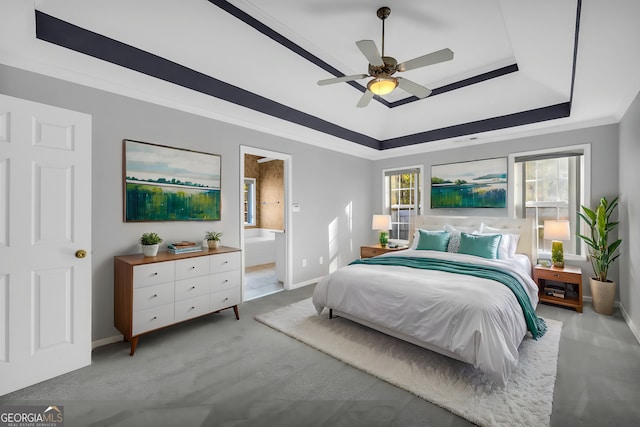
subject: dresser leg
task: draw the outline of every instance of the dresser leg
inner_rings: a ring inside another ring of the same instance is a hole
[[[131,341],[130,356],[133,356],[136,350],[136,349],[138,342],[139,336],[135,336],[137,337],[132,337]]]
[[[234,305],[233,308],[236,319],[239,320],[239,315],[238,306],[236,305]]]

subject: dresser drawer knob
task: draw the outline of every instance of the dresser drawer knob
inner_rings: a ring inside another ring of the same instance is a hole
[[[151,318],[152,321],[157,319],[157,316],[155,316]]]
[[[230,298],[227,297],[222,301],[226,301]]]
[[[223,265],[224,264],[228,264],[230,262],[228,261],[224,261]]]
[[[230,280],[226,279],[222,282],[224,283],[228,283],[228,281]]]
[[[191,269],[195,269],[196,267],[195,266],[191,266],[190,270]]]
[[[155,272],[151,275],[156,276],[159,274],[156,272]]]
[[[195,286],[193,286],[189,289],[195,289]]]
[[[193,306],[189,309],[192,310],[196,309],[195,308],[195,306]]]
[[[156,298],[158,295],[157,294],[153,294],[152,297],[152,298]]]

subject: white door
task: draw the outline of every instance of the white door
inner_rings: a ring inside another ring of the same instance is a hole
[[[91,356],[91,117],[84,114],[0,95],[0,396],[8,393],[90,364]],[[84,258],[79,250],[87,251]]]

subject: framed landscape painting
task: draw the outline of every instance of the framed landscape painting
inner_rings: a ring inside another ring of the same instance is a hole
[[[125,222],[164,221],[212,221],[221,219],[221,156],[130,140],[123,140],[124,201],[124,218]]]
[[[440,165],[431,166],[431,208],[506,208],[507,192],[507,158],[490,159]]]

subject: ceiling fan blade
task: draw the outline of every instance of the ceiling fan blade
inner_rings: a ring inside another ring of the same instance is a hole
[[[384,66],[384,62],[373,40],[361,40],[356,42],[356,44],[359,49],[363,54],[371,65],[376,66]]]
[[[321,86],[337,83],[342,82],[346,82],[360,79],[368,77],[368,75],[366,74],[360,74],[356,75],[353,75],[333,78],[321,80],[316,83]]]
[[[410,80],[401,77],[397,77],[398,87],[415,96],[419,98],[425,98],[429,96],[432,91]]]
[[[452,60],[454,56],[453,52],[450,49],[446,48],[441,50],[430,53],[413,59],[400,64],[397,66],[397,70],[401,72],[426,66],[435,64],[447,61]]]
[[[372,91],[366,90],[366,91],[361,98],[357,105],[358,108],[363,108],[367,106],[373,97],[374,95]]]

